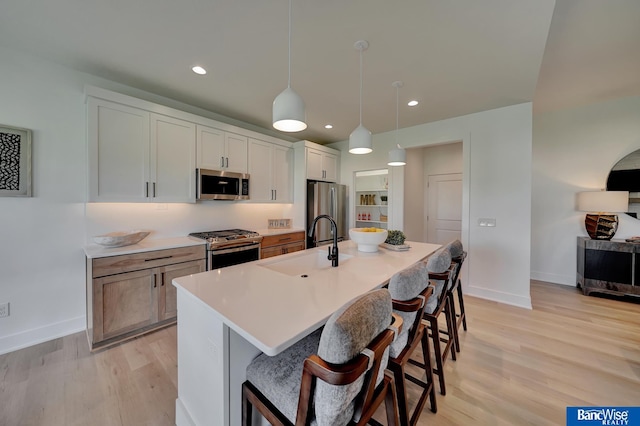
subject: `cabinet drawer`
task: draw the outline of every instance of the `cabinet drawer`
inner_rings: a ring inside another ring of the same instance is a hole
[[[305,239],[305,231],[300,231],[296,232],[267,236],[263,237],[261,244],[261,249],[264,250],[264,249],[278,245],[287,244],[295,242],[304,241]]]
[[[292,243],[273,246],[261,250],[261,259],[265,259],[271,257],[277,256],[298,251],[304,250],[305,246],[304,241],[298,241]]]
[[[92,278],[163,266],[176,263],[203,259],[206,257],[205,250],[205,245],[192,246],[168,249],[108,257],[98,258],[92,260]]]

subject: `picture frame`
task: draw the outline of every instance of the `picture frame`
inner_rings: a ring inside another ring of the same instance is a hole
[[[31,197],[32,191],[32,163],[31,159],[32,141],[32,132],[28,129],[13,127],[0,124],[0,196],[19,197]]]

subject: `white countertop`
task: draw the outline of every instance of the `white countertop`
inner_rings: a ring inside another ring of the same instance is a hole
[[[288,233],[301,232],[307,232],[302,228],[280,228],[278,229],[265,229],[257,230],[256,232],[262,236],[267,236],[284,234]]]
[[[83,247],[87,258],[97,258],[129,254],[142,252],[200,245],[206,244],[205,240],[187,236],[185,237],[180,237],[160,239],[144,239],[136,244],[127,246],[111,248],[106,247],[95,244],[91,244]]]
[[[262,265],[272,265],[278,262],[294,260],[318,251],[326,252],[326,246],[178,278],[173,280],[173,285],[209,308],[227,325],[264,353],[274,356],[322,325],[332,313],[349,301],[366,292],[386,284],[393,274],[428,256],[441,246],[434,244],[407,242],[411,247],[409,251],[397,252],[381,248],[377,253],[360,253],[352,240],[339,243],[340,255],[353,256],[335,268],[330,267],[310,271],[305,279],[298,275],[291,276],[270,269]]]

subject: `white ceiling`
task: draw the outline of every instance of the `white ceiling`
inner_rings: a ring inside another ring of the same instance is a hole
[[[288,0],[1,0],[0,5],[0,45],[41,56],[76,69],[225,115],[266,129],[285,138],[307,139],[322,143],[347,139],[359,121],[359,55],[353,44],[358,40],[367,40],[371,46],[364,53],[363,125],[375,134],[396,128],[396,93],[391,83],[399,79],[405,83],[400,92],[400,128],[533,100],[536,113],[624,96],[640,95],[640,0],[405,0],[293,0],[292,86],[306,101],[308,130],[290,135],[271,130],[271,102],[287,85]],[[198,76],[189,69],[198,63],[209,71],[206,76]],[[405,102],[415,98],[422,103],[410,109]],[[323,129],[330,122],[335,129]]]

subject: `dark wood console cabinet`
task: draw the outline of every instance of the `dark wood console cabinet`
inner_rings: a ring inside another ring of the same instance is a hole
[[[584,294],[588,295],[593,292],[617,295],[629,295],[640,296],[640,244],[627,242],[623,240],[593,240],[587,237],[578,237],[577,244],[577,285],[582,289]]]

